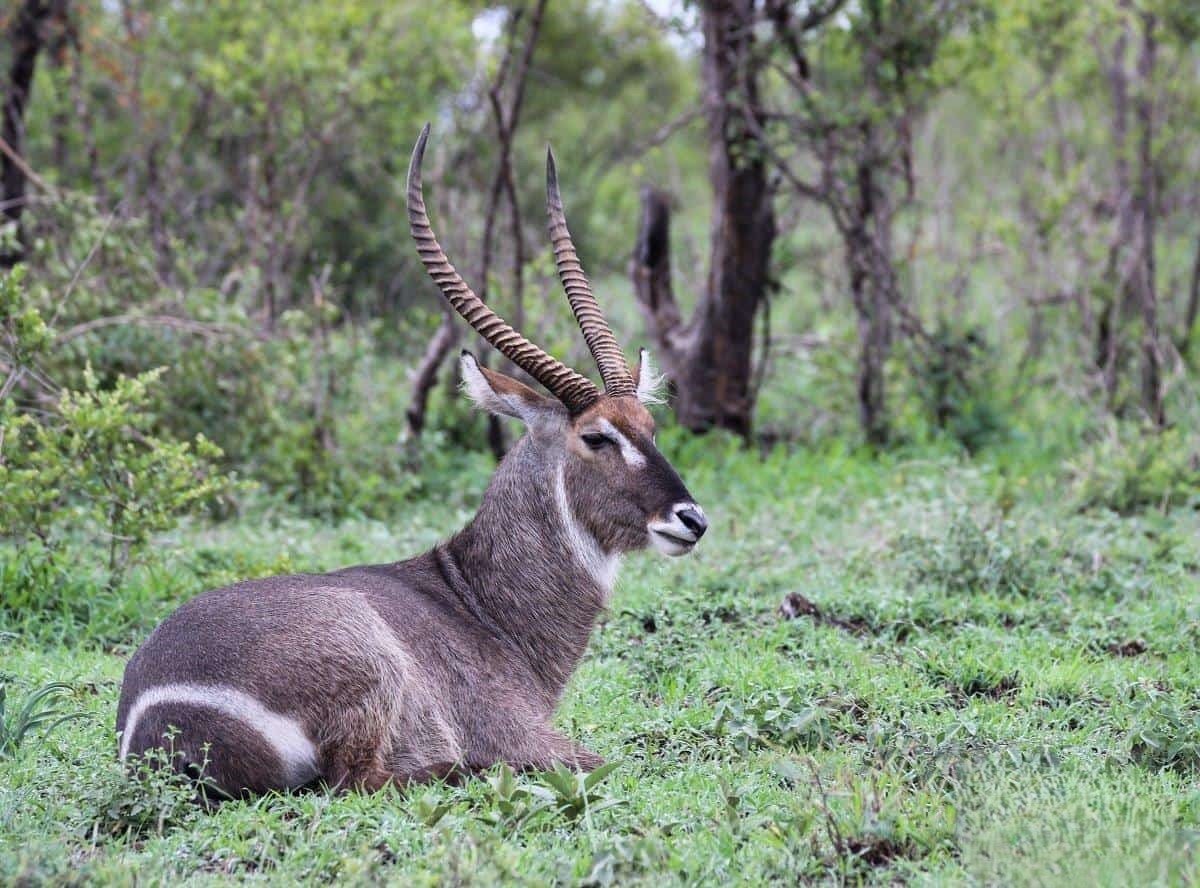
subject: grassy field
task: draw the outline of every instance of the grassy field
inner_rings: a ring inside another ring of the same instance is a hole
[[[759,457],[718,441],[667,437],[666,449],[711,517],[712,529],[695,556],[669,561],[649,553],[627,559],[616,595],[561,709],[560,724],[616,765],[590,787],[558,776],[494,774],[462,788],[436,786],[370,796],[284,795],[228,804],[212,815],[190,806],[187,791],[162,779],[125,776],[116,765],[113,724],[122,664],[157,620],[181,599],[237,576],[397,559],[417,552],[467,519],[471,504],[420,504],[391,523],[351,522],[332,528],[266,511],[212,528],[194,527],[163,541],[175,568],[137,573],[120,591],[58,614],[5,612],[0,661],[11,710],[26,694],[52,680],[70,684],[68,705],[84,714],[43,738],[34,732],[0,764],[0,882],[203,883],[230,876],[285,884],[300,880],[401,883],[719,884],[811,881],[1026,884],[1186,884],[1200,876],[1200,515],[1192,503],[1120,514],[1100,507],[1082,509],[1067,465],[1012,449],[972,460],[935,451],[869,458],[835,450]]]

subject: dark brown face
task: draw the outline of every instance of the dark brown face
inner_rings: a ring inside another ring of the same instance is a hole
[[[649,411],[634,397],[605,397],[572,421],[567,430],[565,480],[577,516],[608,551],[628,551],[651,545],[666,555],[677,556],[690,552],[708,527],[704,512],[693,498],[674,469],[655,446],[655,424]]]

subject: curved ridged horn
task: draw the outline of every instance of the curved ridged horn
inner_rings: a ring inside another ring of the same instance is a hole
[[[421,166],[430,128],[426,123],[413,149],[407,177],[407,208],[411,233],[424,266],[451,306],[488,342],[546,388],[573,413],[581,412],[601,395],[592,382],[568,367],[525,338],[479,299],[451,264],[432,231],[424,203],[421,179]]]
[[[558,185],[556,169],[553,153],[548,146],[546,165],[546,189],[549,230],[559,276],[575,316],[598,367],[607,393],[614,396],[636,394],[636,386],[622,352],[593,294],[580,262],[567,226]]]

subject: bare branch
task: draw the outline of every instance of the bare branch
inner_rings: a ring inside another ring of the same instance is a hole
[[[417,439],[422,433],[424,428],[429,396],[436,381],[439,368],[459,336],[459,331],[450,307],[443,303],[443,316],[434,335],[430,341],[414,375],[413,390],[410,403],[405,413],[410,439]]]
[[[525,14],[525,9],[515,10],[508,23],[505,48],[496,75],[486,91],[499,144],[499,156],[491,184],[485,211],[478,280],[478,296],[483,302],[488,300],[496,221],[502,199],[508,202],[511,233],[514,241],[510,270],[515,324],[519,329],[524,319],[523,300],[525,254],[522,236],[522,223],[512,166],[512,150],[533,55],[548,0],[537,0],[532,10],[520,56],[516,57],[519,28]],[[415,371],[412,400],[406,414],[409,433],[415,438],[424,430],[429,394],[437,378],[437,372],[458,337],[458,332],[450,315],[445,315]],[[495,417],[489,416],[488,425],[489,445],[498,458],[504,454],[503,428]],[[505,103],[506,87],[509,93]]]
[[[154,327],[175,330],[208,338],[227,337],[242,337],[250,335],[246,329],[238,326],[204,322],[168,315],[141,315],[128,313],[89,320],[66,329],[55,338],[60,345],[101,329],[117,326],[125,326]]]
[[[4,138],[0,137],[0,151],[19,171],[25,178],[34,184],[41,190],[51,194],[55,193],[54,189],[40,177]]]

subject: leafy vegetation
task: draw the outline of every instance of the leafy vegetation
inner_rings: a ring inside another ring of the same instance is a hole
[[[71,719],[81,717],[81,713],[64,712],[52,698],[70,691],[70,686],[59,682],[51,682],[31,692],[22,701],[8,701],[7,696],[7,686],[0,683],[0,759],[12,755],[35,729],[40,729],[43,738]],[[11,704],[14,708],[10,716],[8,709]]]
[[[1038,883],[1095,876],[1100,883],[1182,884],[1197,876],[1200,611],[1197,607],[1200,513],[1182,506],[1131,515],[1079,509],[1058,494],[1065,466],[1038,464],[1002,521],[985,518],[1011,490],[1016,452],[969,459],[925,450],[891,457],[775,450],[768,459],[714,436],[702,444],[670,427],[659,438],[710,512],[714,530],[694,556],[674,562],[648,554],[629,559],[611,608],[564,703],[561,725],[609,759],[609,767],[587,778],[572,774],[518,775],[501,768],[461,786],[433,785],[366,797],[312,792],[227,803],[209,814],[193,805],[193,791],[155,776],[124,775],[114,762],[113,711],[126,652],[152,623],[129,613],[121,644],[81,627],[69,646],[35,635],[3,636],[3,661],[17,696],[52,676],[69,684],[86,715],[0,763],[0,870],[6,880],[250,877],[282,882],[307,879],[625,884],[814,880]],[[455,528],[469,513],[469,497],[461,509],[416,499],[404,523],[353,519],[331,526],[273,511],[176,531],[176,561],[204,574],[165,594],[160,608],[202,586],[279,569],[315,569],[402,557]],[[116,594],[136,600],[159,595],[135,572]],[[781,600],[799,591],[819,613],[779,614]]]
[[[19,2],[1,15],[0,70],[16,79],[21,52],[37,56],[33,91],[5,82],[6,138],[0,232],[0,883],[305,882],[436,884],[1190,884],[1200,880],[1200,290],[1198,20],[1188,0],[677,4],[596,0],[427,6],[408,2]],[[453,361],[433,362],[422,423],[411,422],[415,372],[442,329],[438,300],[410,245],[403,203],[406,152],[425,120],[435,122],[425,183],[434,224],[457,265],[486,300],[554,354],[588,373],[585,351],[557,282],[541,215],[544,144],[555,143],[573,236],[621,343],[679,348],[690,386],[714,396],[742,436],[685,432],[713,424],[706,399],[692,423],[661,408],[658,441],[709,513],[713,529],[690,559],[633,556],[559,713],[562,728],[609,760],[593,774],[489,772],[460,786],[441,782],[368,796],[302,792],[202,806],[195,783],[159,770],[171,751],[125,769],[116,762],[113,720],[124,662],[160,620],[195,594],[242,579],[408,557],[463,526],[513,430],[487,422],[460,396]],[[640,292],[625,267],[637,239],[641,185],[658,189],[671,221],[670,288]],[[761,289],[724,315],[709,261],[752,216]],[[656,320],[638,313],[638,298],[671,292],[678,303]],[[728,379],[712,384],[710,357],[749,348]]]

